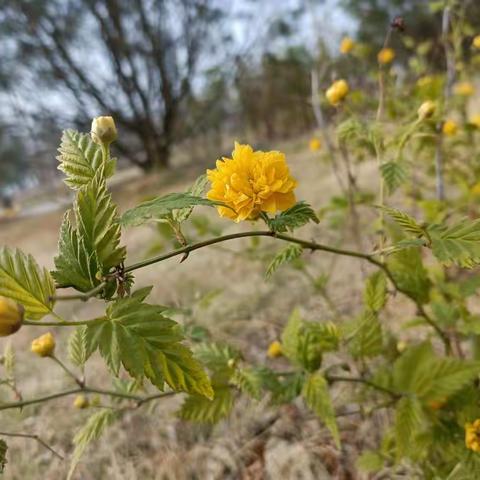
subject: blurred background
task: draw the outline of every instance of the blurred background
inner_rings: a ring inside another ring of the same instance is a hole
[[[355,67],[356,82],[375,83],[369,72],[383,41],[388,24],[395,14],[401,13],[407,26],[403,41],[395,40],[397,76],[408,66],[408,48],[426,41],[430,69],[443,68],[443,48],[434,40],[440,38],[441,11],[429,2],[419,0],[0,0],[0,190],[4,209],[20,203],[19,192],[32,189],[50,190],[58,181],[56,150],[62,130],[70,127],[88,132],[92,117],[106,114],[114,116],[121,135],[114,148],[122,167],[136,167],[145,173],[174,165],[176,153],[183,152],[184,162],[214,161],[230,145],[233,137],[263,144],[294,137],[309,131],[315,126],[311,105],[311,71],[318,68],[322,88],[351,69],[351,60],[340,55],[338,46],[341,37],[348,34],[357,40]],[[476,1],[463,1],[468,4],[469,18],[478,18],[480,7]]]

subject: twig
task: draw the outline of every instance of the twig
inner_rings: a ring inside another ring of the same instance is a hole
[[[35,434],[17,433],[0,431],[0,436],[15,437],[32,439],[36,441],[42,445],[43,447],[47,449],[61,460],[64,460],[64,457],[47,444],[42,438]]]

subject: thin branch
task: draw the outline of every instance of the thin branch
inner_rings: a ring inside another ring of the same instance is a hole
[[[47,444],[42,438],[35,434],[17,433],[0,431],[0,436],[14,437],[23,438],[33,439],[34,440],[41,444],[43,447],[47,449],[61,460],[64,460],[64,457]]]

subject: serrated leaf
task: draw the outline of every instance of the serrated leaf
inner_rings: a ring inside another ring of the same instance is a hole
[[[241,353],[229,345],[211,342],[205,342],[199,344],[194,347],[194,355],[200,362],[213,371],[229,367],[231,361],[235,362],[241,358]]]
[[[349,349],[351,355],[355,358],[368,358],[376,356],[382,353],[383,349],[383,333],[381,324],[378,319],[377,315],[374,312],[366,310],[351,326]]]
[[[377,314],[384,306],[386,302],[387,296],[387,281],[385,273],[382,271],[378,271],[373,274],[367,279],[364,294],[364,300],[366,307]]]
[[[183,337],[179,324],[163,316],[164,307],[143,303],[146,293],[144,289],[128,297],[117,300],[107,308],[106,317],[88,325],[86,331],[86,347],[87,357],[98,348],[105,361],[114,374],[118,375],[121,364],[133,378],[140,379],[146,377],[162,391],[167,383],[173,390],[202,395],[211,398],[213,393],[209,378],[198,361],[193,356],[192,352],[182,343]]]
[[[71,464],[67,478],[67,480],[71,479],[75,469],[88,446],[94,441],[99,439],[104,432],[114,421],[117,417],[117,413],[113,410],[108,409],[104,409],[93,414],[76,434],[73,440],[75,447],[72,457]]]
[[[308,376],[304,385],[302,394],[308,407],[323,421],[331,433],[337,446],[340,447],[340,438],[334,410],[331,400],[327,382],[323,376],[318,372]]]
[[[420,237],[425,235],[425,229],[421,225],[417,223],[415,219],[409,215],[395,208],[383,206],[378,207],[390,216],[404,231]]]
[[[297,361],[298,349],[300,335],[303,323],[300,313],[299,309],[294,309],[291,314],[281,336],[282,350],[283,354],[292,361]]]
[[[269,265],[266,272],[266,278],[269,279],[280,267],[286,263],[292,262],[297,259],[302,255],[303,249],[300,245],[296,244],[290,244],[285,248],[278,252]]]
[[[319,220],[311,206],[305,202],[302,201],[277,215],[273,218],[268,220],[268,225],[271,230],[280,233],[294,230],[306,224],[311,221],[318,224]]]
[[[233,406],[233,396],[229,387],[216,387],[214,391],[214,396],[211,400],[199,395],[189,395],[184,401],[178,414],[179,417],[185,420],[203,423],[209,423],[213,424],[228,416]]]
[[[257,400],[260,398],[262,385],[262,377],[259,373],[258,370],[250,367],[245,368],[237,368],[230,379],[230,383],[236,387],[242,392],[248,395]]]
[[[89,291],[100,284],[101,280],[97,274],[104,275],[124,261],[126,254],[126,248],[120,246],[120,238],[121,232],[118,222],[116,205],[112,202],[111,195],[107,190],[102,171],[98,171],[93,180],[79,190],[74,208],[76,228],[71,224],[69,211],[65,216],[60,232],[59,245],[59,255],[54,259],[56,269],[52,274],[59,284],[70,285],[83,292]]]
[[[70,188],[77,190],[86,185],[92,180],[97,172],[101,167],[103,163],[101,147],[93,142],[88,134],[83,134],[73,130],[65,130],[62,135],[61,144],[59,150],[60,155],[56,157],[60,162],[58,169],[65,173],[66,177],[65,182]],[[104,167],[104,173],[106,178],[112,176],[115,170],[115,159],[110,159]]]
[[[202,198],[205,190],[208,184],[208,179],[206,174],[199,176],[193,185],[185,193],[198,198]],[[173,220],[177,222],[177,223],[181,223],[187,220],[193,211],[194,206],[190,206],[179,209],[176,209],[171,212]]]
[[[464,219],[451,226],[441,225],[431,225],[428,230],[432,243],[432,251],[439,261],[448,265],[454,263],[463,267],[472,267],[480,263],[480,219],[472,221],[467,219]]]
[[[76,365],[80,367],[84,365],[87,359],[86,342],[86,330],[85,326],[77,326],[70,336],[68,340],[68,351],[69,359]]]
[[[55,294],[55,287],[54,282],[49,272],[44,268],[40,267],[32,256],[24,253],[18,249],[11,249],[7,247],[0,247],[0,295],[12,299],[25,307],[25,317],[34,320],[39,320],[52,311],[54,304],[53,298]]]
[[[156,198],[142,203],[137,206],[125,212],[122,216],[120,222],[124,227],[135,226],[139,226],[151,221],[156,221],[164,219],[174,211],[177,210],[193,208],[195,205],[214,206],[221,205],[221,203],[212,201],[201,197],[192,195],[188,193],[172,193],[165,196]]]
[[[407,176],[406,172],[404,168],[399,162],[393,161],[389,161],[382,164],[380,168],[381,174],[389,193],[391,194],[395,192],[406,180]]]
[[[416,399],[412,397],[403,397],[397,403],[395,415],[395,436],[397,453],[397,457],[399,459],[408,454],[410,448],[414,437],[421,427],[423,416],[422,408],[420,402]]]

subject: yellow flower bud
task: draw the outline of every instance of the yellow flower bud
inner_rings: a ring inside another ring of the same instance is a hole
[[[406,341],[401,340],[399,341],[398,341],[396,346],[399,353],[401,353],[406,349],[408,345]]]
[[[111,116],[101,116],[93,119],[91,129],[91,137],[93,141],[98,144],[103,144],[108,145],[117,139],[117,131],[114,120]]]
[[[31,351],[42,357],[52,356],[55,348],[55,340],[52,334],[49,332],[33,340],[31,344]]]
[[[480,49],[480,35],[476,35],[478,36],[475,36],[472,42],[473,47],[477,49]]]
[[[452,136],[456,134],[458,131],[458,124],[453,120],[446,120],[443,125],[442,130],[443,134],[448,136]]]
[[[454,93],[457,95],[466,97],[471,96],[475,93],[475,89],[471,82],[459,82],[455,84],[454,89]]]
[[[80,409],[84,409],[88,407],[89,407],[89,403],[88,398],[87,398],[83,395],[78,395],[75,399],[73,403],[74,407]]]
[[[23,322],[24,310],[23,306],[8,298],[0,296],[0,336],[7,336],[12,334],[19,330]]]
[[[354,41],[349,37],[344,37],[341,42],[340,45],[340,52],[343,54],[347,54],[351,52],[354,47]]]
[[[467,448],[475,452],[480,452],[480,419],[476,419],[473,423],[465,423],[465,443]]]
[[[475,114],[477,115],[473,115],[469,120],[469,123],[478,129],[480,129],[480,114]]]
[[[236,363],[235,359],[231,358],[230,358],[227,363],[228,367],[230,368],[234,368],[236,364]]]
[[[418,112],[418,116],[420,120],[424,120],[431,117],[435,112],[436,108],[436,104],[432,101],[428,100],[430,101],[425,101],[419,108],[417,112]]]
[[[395,57],[395,53],[393,49],[389,48],[384,48],[379,51],[377,58],[379,63],[384,65],[389,64],[392,62]]]
[[[342,79],[334,82],[328,90],[327,89],[326,96],[327,100],[333,105],[336,106],[345,98],[349,91],[349,87],[347,82]]]
[[[321,141],[317,138],[311,138],[309,142],[309,147],[312,152],[320,150],[321,146]]]
[[[278,341],[273,341],[269,346],[267,352],[267,356],[271,358],[275,358],[281,356],[282,354],[282,347],[280,342]]]

